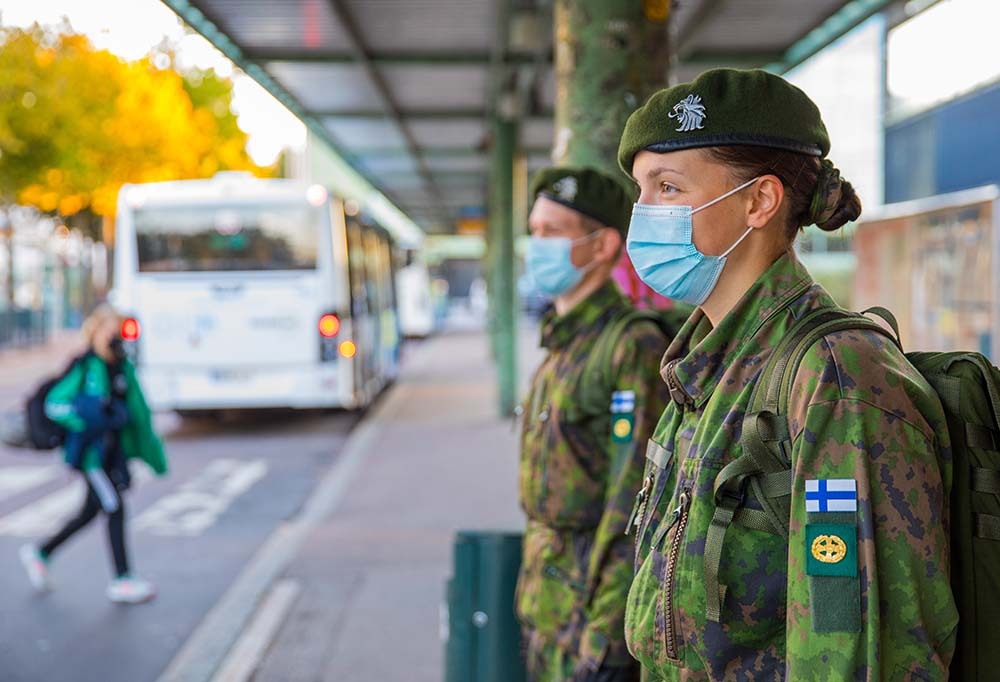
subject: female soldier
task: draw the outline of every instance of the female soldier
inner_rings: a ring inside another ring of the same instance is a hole
[[[830,142],[817,108],[804,93],[777,76],[760,71],[713,70],[693,81],[659,92],[629,118],[619,149],[619,162],[641,188],[626,247],[642,279],[661,294],[699,306],[668,349],[661,370],[672,397],[648,448],[647,479],[638,501],[638,570],[627,600],[626,633],[630,650],[653,680],[945,680],[953,650],[957,614],[949,584],[947,496],[951,483],[950,447],[942,410],[936,395],[890,340],[877,332],[856,330],[828,334],[808,350],[795,375],[789,402],[791,506],[788,536],[718,516],[714,485],[721,469],[741,456],[743,420],[758,376],[777,345],[795,321],[814,310],[836,308],[832,299],[796,259],[791,245],[799,229],[811,223],[832,231],[860,215],[860,200],[826,157]],[[730,510],[754,505],[749,495],[736,500]]]
[[[141,457],[158,475],[166,474],[166,462],[161,442],[153,431],[150,413],[136,378],[134,367],[124,355],[120,333],[123,318],[108,305],[101,305],[91,314],[82,326],[89,350],[49,392],[44,406],[48,417],[66,428],[65,462],[81,473],[87,484],[87,495],[77,516],[67,522],[63,529],[39,547],[29,545],[22,548],[21,557],[33,586],[40,591],[49,589],[47,566],[51,554],[74,534],[85,527],[102,511],[108,516],[108,531],[115,575],[107,590],[108,599],[116,602],[137,603],[150,600],[156,595],[152,583],[131,576],[125,541],[125,511],[122,493],[129,488],[130,478],[127,459]]]

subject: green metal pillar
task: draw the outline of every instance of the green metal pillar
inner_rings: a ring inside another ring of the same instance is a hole
[[[498,404],[502,416],[512,415],[516,402],[517,378],[516,346],[517,338],[517,295],[515,281],[514,220],[513,215],[514,203],[515,150],[517,142],[517,123],[511,118],[499,117],[494,120],[491,154],[489,236],[488,245],[491,327],[498,377]]]
[[[556,91],[553,160],[558,165],[589,166],[617,173],[616,154],[620,135],[628,116],[654,92],[667,85],[670,53],[668,41],[668,24],[671,0],[556,0],[554,12]]]

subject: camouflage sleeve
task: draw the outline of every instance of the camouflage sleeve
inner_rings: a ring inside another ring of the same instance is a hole
[[[668,399],[667,388],[659,374],[659,363],[667,345],[666,339],[656,326],[647,322],[635,323],[626,331],[614,357],[613,374],[616,378],[615,391],[634,391],[633,427],[626,442],[609,442],[609,450],[612,454],[605,509],[597,529],[587,571],[587,583],[591,596],[586,609],[587,623],[581,641],[580,657],[583,665],[592,669],[604,662],[608,665],[621,665],[631,661],[624,639],[624,618],[626,599],[633,573],[633,541],[625,533],[628,520],[644,471],[646,445]]]
[[[854,331],[828,336],[801,364],[791,402],[793,481],[788,560],[786,652],[788,679],[839,679],[946,680],[953,650],[957,614],[950,589],[947,496],[951,478],[948,433],[932,426],[944,418],[936,396],[897,351]]]

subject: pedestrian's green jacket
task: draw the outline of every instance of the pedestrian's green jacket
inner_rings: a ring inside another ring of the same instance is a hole
[[[734,524],[725,532],[719,582],[727,587],[719,623],[706,618],[705,543],[714,508],[713,483],[720,469],[740,455],[741,424],[757,377],[779,339],[806,312],[836,304],[790,253],[772,264],[715,329],[699,310],[688,320],[664,357],[662,372],[673,397],[655,431],[646,474],[653,476],[639,543],[639,567],[628,598],[626,632],[630,651],[639,659],[649,680],[945,680],[954,648],[957,613],[950,588],[947,496],[952,480],[950,446],[942,408],[935,393],[889,340],[874,332],[850,331],[829,334],[808,351],[797,373],[789,402],[792,479],[790,539]],[[806,513],[806,481],[855,481],[856,511]],[[839,557],[828,554],[831,542],[842,538]]]
[[[80,396],[102,400],[110,396],[109,375],[107,365],[99,356],[90,352],[77,361],[70,370],[48,393],[45,403],[46,415],[70,432],[64,452],[67,463],[72,463],[70,450],[74,434],[83,434],[89,427],[76,408]],[[158,476],[167,472],[167,462],[162,443],[153,428],[151,414],[138,382],[134,366],[126,358],[122,370],[128,386],[124,397],[129,419],[120,434],[120,445],[127,458],[138,458],[145,462]],[[102,468],[102,455],[99,444],[87,445],[82,455],[81,468],[85,470]]]
[[[586,409],[580,396],[583,367],[604,327],[632,309],[611,281],[562,316],[552,312],[543,319],[541,343],[548,353],[533,377],[528,397],[522,406],[520,498],[528,520],[524,546],[524,559],[518,587],[517,611],[524,625],[593,667],[603,662],[619,666],[631,662],[625,646],[623,624],[625,600],[633,571],[632,541],[624,534],[637,485],[642,476],[646,442],[667,400],[666,388],[658,376],[659,360],[668,343],[658,326],[648,321],[635,321],[626,328],[614,353],[610,375],[615,383],[596,411]],[[618,426],[618,436],[612,437],[612,416]],[[621,421],[622,417],[633,426],[630,431]],[[619,400],[612,409],[613,396]]]

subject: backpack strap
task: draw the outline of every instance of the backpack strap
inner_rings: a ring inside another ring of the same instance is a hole
[[[714,483],[715,510],[707,533],[704,555],[704,573],[706,588],[706,618],[719,623],[727,586],[720,584],[719,573],[726,531],[733,522],[750,529],[788,537],[792,489],[791,450],[792,440],[788,423],[788,402],[800,362],[811,348],[826,335],[847,330],[867,330],[886,335],[898,346],[898,335],[894,339],[884,327],[861,315],[835,308],[822,308],[809,313],[794,323],[768,359],[757,380],[742,425],[741,445],[742,455],[719,470]],[[748,493],[761,509],[748,508],[745,504]]]
[[[631,309],[614,318],[604,327],[585,363],[582,372],[581,396],[588,410],[595,412],[606,411],[608,407],[607,400],[614,388],[611,373],[611,366],[622,336],[630,325],[641,320],[648,320],[660,326],[660,318],[652,311]]]

